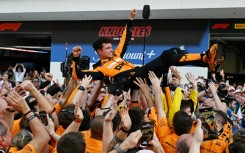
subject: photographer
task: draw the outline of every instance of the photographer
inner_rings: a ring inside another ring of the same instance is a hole
[[[16,63],[16,64],[13,70],[15,77],[15,82],[18,83],[16,82],[21,83],[23,82],[26,71],[26,69],[22,63]]]

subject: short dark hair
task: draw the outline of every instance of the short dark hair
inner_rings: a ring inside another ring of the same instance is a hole
[[[99,116],[95,116],[91,121],[90,127],[91,129],[91,135],[95,135],[94,134],[102,136],[103,132],[103,130],[104,116],[102,115],[97,115]]]
[[[180,135],[189,133],[190,130],[192,126],[192,121],[193,123],[192,119],[186,112],[182,111],[179,111],[175,113],[173,120],[173,124],[175,132],[179,137]]]
[[[17,72],[20,67],[21,71],[22,73],[23,71],[23,67],[20,65],[19,64],[16,68]]]
[[[65,129],[70,125],[73,120],[75,120],[74,112],[75,106],[76,105],[73,104],[69,105],[62,109],[58,116],[59,124]]]
[[[79,153],[77,152],[81,153],[85,153],[86,144],[84,138],[84,136],[79,132],[70,132],[62,136],[59,140],[57,144],[57,152],[60,153]]]
[[[111,43],[112,41],[112,39],[108,37],[100,37],[95,41],[94,41],[92,45],[95,51],[99,50],[97,49],[102,49],[102,48],[103,43]]]
[[[83,119],[81,124],[79,128],[79,131],[85,131],[90,129],[90,125],[91,119],[89,112],[86,110],[82,110],[84,118]]]
[[[37,101],[36,101],[35,97],[31,96],[29,96],[25,98],[25,100],[29,107],[33,112],[37,112],[36,105],[37,107]],[[34,101],[31,101],[31,99],[35,99]]]
[[[181,103],[180,110],[183,110],[189,107],[190,107],[191,111],[192,114],[194,111],[194,106],[193,101],[189,99],[190,100],[181,100]]]
[[[215,110],[215,114],[216,112],[215,117],[216,117],[221,121],[223,125],[228,121],[228,118],[224,112],[220,110]]]
[[[133,132],[137,131],[137,130],[141,129],[142,124],[144,117],[145,113],[144,112],[140,107],[134,107],[130,109],[129,110],[129,115],[131,119],[132,123],[131,127],[129,131],[130,133]]]
[[[74,120],[75,120],[74,112],[75,106],[76,105],[72,104],[68,106],[61,110],[61,111],[58,116],[59,123],[65,130],[73,121]],[[84,118],[79,128],[79,131],[85,131],[89,129],[90,128],[90,124],[91,120],[90,115],[87,110],[82,110]]]

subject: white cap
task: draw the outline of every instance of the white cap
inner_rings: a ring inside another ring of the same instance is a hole
[[[139,150],[141,151],[137,151],[137,153],[155,153],[153,151],[149,150]]]
[[[234,94],[241,94],[243,97],[244,93],[239,89],[238,89],[236,90],[235,90]]]

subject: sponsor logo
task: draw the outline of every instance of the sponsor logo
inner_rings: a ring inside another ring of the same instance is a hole
[[[222,30],[228,29],[228,28],[230,24],[224,23],[225,24],[221,23],[218,23],[220,24],[215,24],[210,28],[213,30],[220,29],[224,29]]]
[[[234,29],[245,29],[245,24],[234,24]]]
[[[4,23],[0,24],[0,31],[18,31],[22,24],[23,23]]]
[[[101,36],[106,37],[104,36],[109,37],[118,37],[122,35],[125,28],[126,27],[101,27],[99,31],[99,34],[97,35]],[[151,33],[151,31],[152,27],[150,26],[145,26],[147,27],[141,26],[137,27],[133,27],[132,32],[132,37],[144,37],[144,34],[147,38]]]

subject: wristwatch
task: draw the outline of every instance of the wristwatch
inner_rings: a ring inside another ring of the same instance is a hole
[[[119,153],[124,153],[124,151],[120,148],[120,144],[118,144],[113,148]]]
[[[130,132],[126,130],[122,127],[120,130],[125,133],[128,134]]]
[[[79,89],[77,90],[85,91],[85,88],[83,86],[81,86],[77,88]]]

